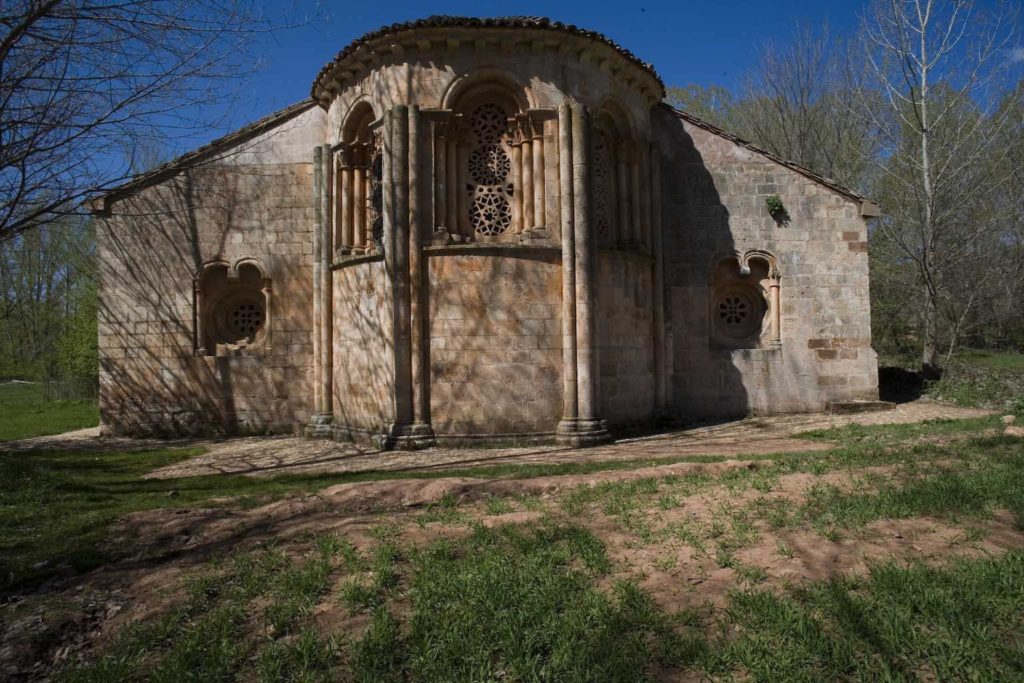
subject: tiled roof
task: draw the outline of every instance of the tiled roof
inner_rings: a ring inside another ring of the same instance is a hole
[[[552,20],[546,17],[516,16],[485,18],[440,15],[436,15],[423,19],[392,24],[370,32],[358,38],[341,50],[333,60],[322,68],[315,79],[311,88],[311,96],[318,100],[318,91],[322,88],[325,78],[333,68],[362,46],[380,37],[420,29],[447,28],[544,29],[588,38],[602,43],[612,48],[626,59],[650,73],[664,91],[664,84],[651,65],[642,61],[635,55],[600,33]]]
[[[225,149],[251,139],[285,122],[314,107],[316,103],[308,100],[296,103],[277,111],[161,165],[151,171],[141,174],[122,184],[106,191],[90,200],[94,211],[105,210],[107,202],[121,198],[172,176],[184,169],[205,161],[210,157]]]

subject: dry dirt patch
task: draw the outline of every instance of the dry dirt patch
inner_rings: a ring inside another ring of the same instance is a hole
[[[149,477],[168,478],[228,473],[261,476],[298,473],[426,470],[506,464],[530,464],[712,455],[732,457],[789,452],[805,452],[827,449],[830,444],[795,438],[801,432],[842,426],[853,423],[866,425],[908,423],[934,419],[958,419],[980,417],[992,412],[918,400],[885,411],[844,415],[810,414],[764,416],[708,425],[698,425],[664,434],[622,440],[613,444],[581,451],[550,446],[492,449],[435,448],[417,452],[385,452],[332,441],[309,440],[292,436],[165,440],[100,437],[98,428],[4,443],[2,448],[10,453],[37,450],[135,450],[165,448],[171,446],[200,445],[207,448],[207,453],[154,471]]]

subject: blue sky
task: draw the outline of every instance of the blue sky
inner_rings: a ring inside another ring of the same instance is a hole
[[[262,63],[259,69],[239,83],[242,106],[234,106],[222,130],[202,136],[207,140],[309,96],[310,84],[320,68],[353,39],[388,24],[439,14],[480,16],[541,15],[603,33],[654,66],[667,85],[716,84],[732,88],[740,84],[745,74],[755,65],[759,47],[770,41],[786,44],[798,26],[805,25],[817,30],[827,22],[832,37],[852,36],[868,0],[618,0],[499,3],[492,0],[437,0],[428,3],[405,0],[346,2],[323,0],[321,20],[265,38],[254,48]],[[270,15],[302,15],[314,12],[316,0],[252,0]],[[1024,42],[1019,36],[1013,47],[1020,55],[1016,62],[1024,66]],[[206,140],[178,141],[186,149]],[[979,0],[981,6],[992,0]]]
[[[826,2],[787,0],[758,1],[754,0],[628,0],[622,3],[605,0],[545,2],[437,1],[426,3],[406,0],[364,2],[324,2],[327,20],[278,34],[273,40],[264,41],[258,49],[265,61],[262,69],[247,80],[245,87],[255,108],[251,115],[239,111],[238,126],[261,115],[307,97],[311,83],[318,70],[351,40],[383,25],[438,14],[482,16],[519,15],[542,15],[603,33],[653,65],[668,85],[705,84],[735,85],[756,58],[757,46],[770,39],[786,41],[795,25],[804,22],[817,28],[827,20],[834,34],[853,28],[862,4],[859,0],[833,0]],[[300,11],[312,8],[312,0],[299,1]],[[278,4],[268,0],[265,4],[268,12],[274,12]],[[291,0],[281,0],[280,6],[292,7]]]

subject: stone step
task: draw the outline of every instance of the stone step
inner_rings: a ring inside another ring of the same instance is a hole
[[[826,412],[830,414],[846,414],[890,410],[894,409],[896,404],[888,401],[874,400],[853,400],[851,401],[831,401],[826,403]]]

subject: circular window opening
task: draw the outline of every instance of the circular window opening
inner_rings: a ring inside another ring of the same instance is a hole
[[[734,287],[723,291],[716,297],[713,314],[718,328],[726,335],[735,339],[742,339],[757,335],[761,330],[762,321],[765,311],[764,298],[749,287]]]
[[[262,292],[237,292],[226,296],[215,303],[209,323],[215,342],[222,344],[248,344],[255,340],[266,325],[266,309]]]
[[[228,323],[234,333],[240,337],[250,337],[255,335],[261,328],[263,324],[263,312],[257,304],[249,302],[236,303],[229,315]]]

